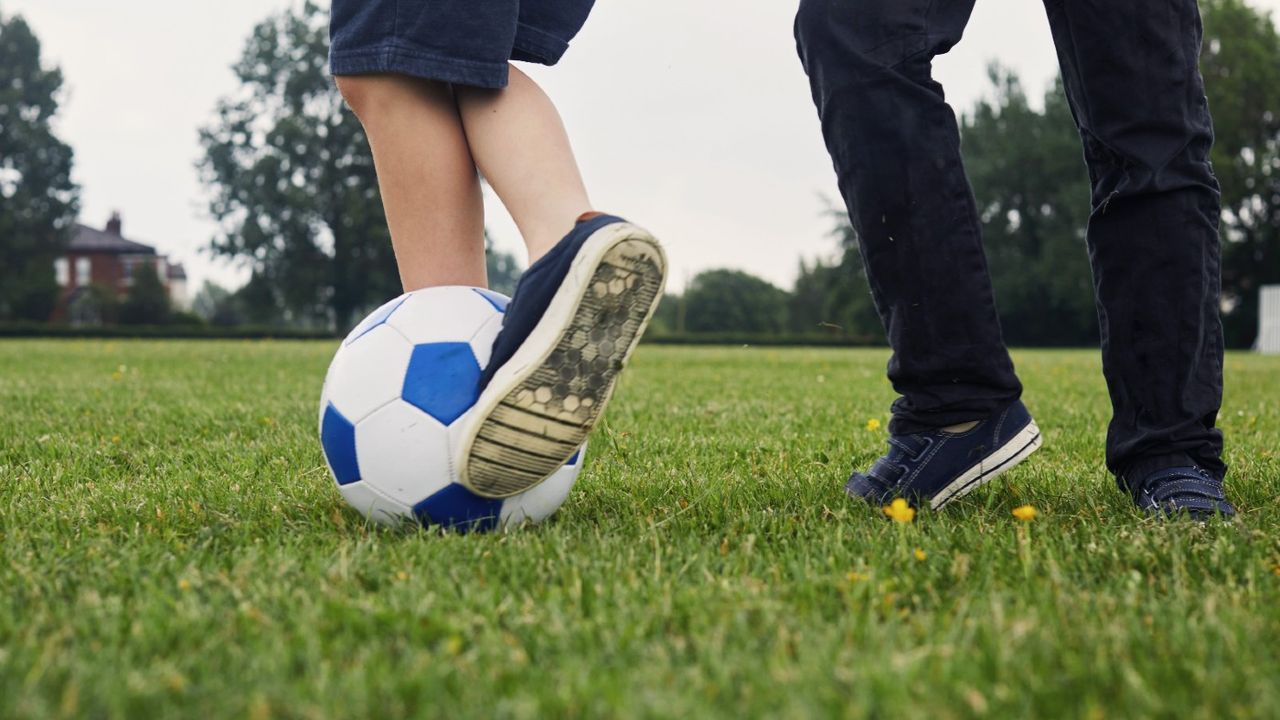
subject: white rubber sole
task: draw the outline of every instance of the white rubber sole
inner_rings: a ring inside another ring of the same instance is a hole
[[[538,485],[560,469],[586,440],[611,397],[619,374],[637,345],[663,294],[667,265],[663,249],[649,233],[629,223],[613,223],[598,230],[585,241],[542,319],[512,358],[495,375],[466,419],[456,457],[458,480],[481,497],[507,498]]]
[[[1033,419],[1029,424],[993,453],[958,477],[934,496],[930,503],[931,510],[939,510],[954,500],[960,498],[994,479],[1026,459],[1042,445],[1042,435]]]

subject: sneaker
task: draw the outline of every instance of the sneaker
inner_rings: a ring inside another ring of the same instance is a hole
[[[1004,409],[960,432],[937,430],[890,436],[888,453],[876,461],[866,473],[853,473],[845,488],[852,497],[862,499],[878,507],[886,505],[896,498],[906,499],[914,507],[927,503],[931,509],[938,510],[1017,465],[1042,445],[1040,430],[1021,401],[1016,401]]]
[[[661,246],[649,233],[614,216],[588,213],[565,238],[524,273],[506,310],[501,331],[494,342],[492,356],[480,380],[480,395],[463,427],[456,463],[460,482],[482,497],[501,498],[526,491],[550,477],[576,453],[602,415],[618,377],[660,301],[665,284],[666,260]]]
[[[1191,519],[1202,522],[1215,517],[1230,518],[1236,514],[1235,508],[1225,497],[1222,481],[1212,476],[1200,467],[1192,465],[1158,470],[1135,482],[1125,479],[1120,480],[1120,487],[1129,492],[1138,508],[1155,517],[1173,518],[1185,515]]]

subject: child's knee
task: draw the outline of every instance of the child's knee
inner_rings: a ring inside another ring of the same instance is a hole
[[[355,114],[363,120],[370,116],[379,115],[410,104],[424,95],[432,97],[448,91],[446,85],[395,74],[369,74],[365,75],[344,75],[335,77],[336,84],[345,101]]]
[[[449,84],[398,74],[386,74],[346,75],[335,76],[336,85],[348,105],[363,122],[407,108],[416,108],[422,101],[434,105],[450,104],[454,102]]]
[[[378,76],[366,75],[342,75],[335,77],[336,86],[347,104],[357,116],[361,116],[387,94],[385,85]]]

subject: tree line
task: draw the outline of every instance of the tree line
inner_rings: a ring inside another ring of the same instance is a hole
[[[994,289],[1006,340],[1015,345],[1096,345],[1098,325],[1085,241],[1091,191],[1078,136],[1060,79],[1049,88],[1036,108],[1015,73],[994,65],[989,69],[990,95],[961,115],[962,149],[977,202]],[[1238,0],[1202,1],[1204,32],[1201,66],[1216,130],[1211,162],[1222,187],[1222,303],[1225,338],[1230,347],[1250,348],[1258,330],[1259,288],[1280,282],[1280,36],[1271,17]],[[736,272],[719,270],[694,277],[684,295],[667,297],[661,309],[657,327],[674,332],[724,330],[747,333],[833,333],[855,339],[884,339],[870,296],[854,232],[843,211],[835,211],[835,257],[801,264],[794,289],[787,292]],[[726,309],[727,303],[742,302],[749,312]]]
[[[344,106],[327,73],[327,11],[311,2],[265,20],[255,28],[234,68],[241,90],[219,101],[211,122],[199,130],[203,153],[197,170],[209,192],[209,214],[219,225],[208,252],[248,264],[252,277],[235,292],[206,285],[194,308],[208,323],[289,325],[343,330],[400,289],[370,154],[360,124]],[[993,65],[988,96],[960,114],[964,156],[979,208],[996,297],[1008,342],[1020,345],[1091,345],[1097,343],[1097,320],[1084,240],[1089,213],[1089,186],[1080,144],[1060,81],[1033,103],[1015,73]],[[1206,0],[1202,5],[1205,36],[1201,64],[1217,132],[1212,162],[1222,186],[1223,308],[1227,342],[1234,347],[1249,347],[1257,330],[1259,287],[1280,281],[1280,36],[1271,17],[1238,0]],[[0,319],[47,317],[55,291],[51,264],[73,225],[79,192],[70,179],[72,153],[50,130],[62,80],[59,71],[41,67],[38,42],[19,17],[0,20]],[[721,269],[699,274],[679,293],[663,300],[654,330],[670,334],[824,335],[867,343],[883,340],[853,232],[843,211],[834,210],[830,256],[800,262],[792,289],[779,288],[740,271]],[[490,252],[490,277],[496,288],[509,292],[520,270],[513,256]]]

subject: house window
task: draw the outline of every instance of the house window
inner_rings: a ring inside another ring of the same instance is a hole
[[[91,260],[87,257],[80,257],[76,259],[76,286],[86,286],[90,284],[91,272]]]
[[[66,287],[70,281],[70,273],[69,262],[67,258],[57,258],[54,263],[55,276],[57,284],[61,287]]]

